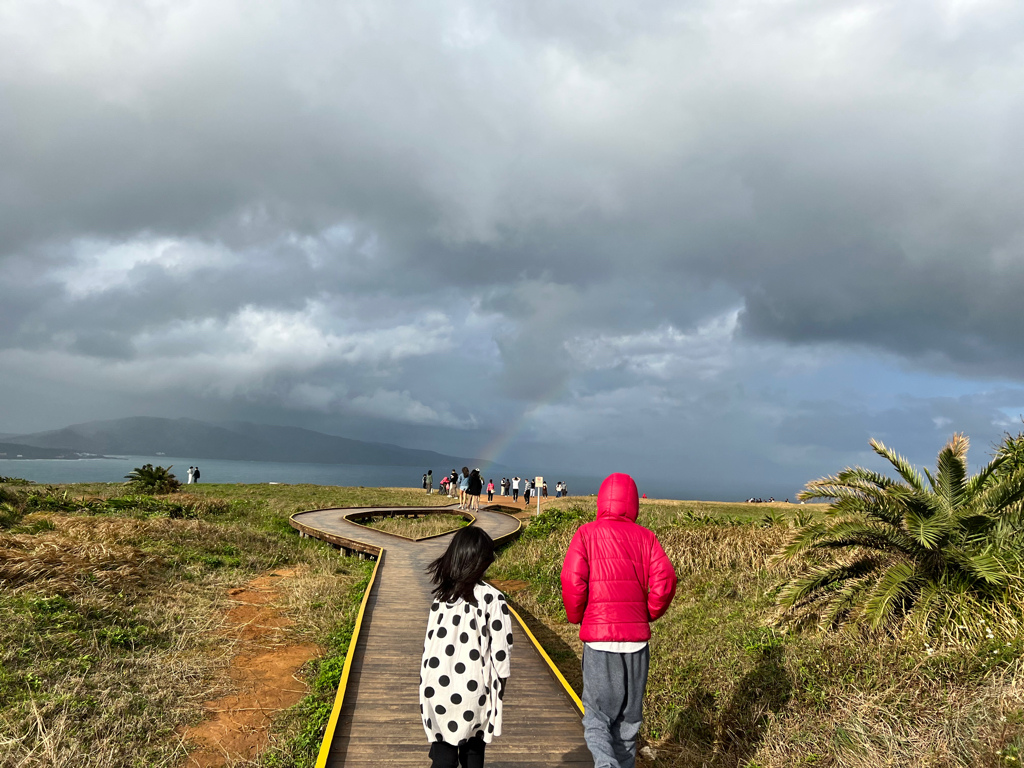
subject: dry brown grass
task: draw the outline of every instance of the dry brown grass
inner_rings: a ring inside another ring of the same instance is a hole
[[[73,594],[90,584],[109,591],[136,590],[159,559],[133,546],[121,543],[118,536],[111,535],[124,521],[91,521],[60,517],[45,517],[56,529],[33,534],[0,534],[0,588],[14,591],[27,586],[42,594]],[[26,522],[36,522],[43,516],[36,515],[26,518]]]
[[[295,624],[288,629],[288,641],[318,642],[356,608],[346,587],[363,578],[364,566],[316,543],[254,529],[239,522],[116,516],[107,512],[101,515],[33,514],[20,520],[18,533],[0,533],[0,765],[13,767],[58,766],[177,766],[187,751],[175,730],[203,716],[203,702],[225,695],[231,686],[224,672],[235,650],[233,640],[221,632],[227,591],[284,562],[301,563],[299,575],[289,580],[281,604]],[[200,514],[220,515],[225,503],[199,498]]]
[[[460,516],[442,513],[424,515],[417,518],[391,517],[378,517],[366,519],[358,522],[374,529],[414,539],[419,539],[443,534],[465,526],[469,523]]]

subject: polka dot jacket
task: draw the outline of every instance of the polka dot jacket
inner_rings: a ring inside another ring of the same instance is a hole
[[[421,668],[420,701],[421,718],[428,739],[457,745],[474,736],[482,738],[487,744],[501,733],[504,680],[510,673],[510,657],[513,641],[510,613],[503,594],[489,585],[479,584],[473,590],[478,606],[473,606],[461,599],[451,603],[432,602],[429,616]]]

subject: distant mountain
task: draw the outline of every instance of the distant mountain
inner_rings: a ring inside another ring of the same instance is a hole
[[[306,429],[239,422],[210,423],[187,418],[173,419],[146,417],[131,418],[83,423],[56,430],[12,437],[12,442],[41,449],[95,454],[152,456],[161,454],[194,459],[225,459],[236,460],[422,467],[426,469],[482,465],[481,460],[456,457],[431,451],[405,448],[389,444],[361,441],[329,435]]]
[[[0,442],[0,459],[73,459],[82,458],[86,455],[92,455],[85,452],[77,452],[66,449],[57,449],[10,442]]]

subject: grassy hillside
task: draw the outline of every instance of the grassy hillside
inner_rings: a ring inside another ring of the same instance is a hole
[[[1024,739],[1024,679],[1021,662],[1024,640],[1008,644],[988,641],[966,650],[931,648],[923,638],[881,639],[848,631],[824,634],[785,633],[773,627],[775,590],[789,572],[773,564],[773,555],[790,534],[793,517],[815,514],[814,506],[644,501],[638,521],[657,532],[679,575],[677,596],[667,615],[655,624],[643,736],[657,752],[657,764],[684,768],[713,767],[780,768],[799,765],[834,766],[947,766],[970,767],[1015,765]],[[510,598],[530,615],[547,647],[570,681],[580,685],[578,628],[566,625],[560,601],[559,573],[564,553],[577,526],[595,517],[594,499],[553,501],[517,542],[503,551],[489,574],[511,585]]]
[[[298,539],[286,518],[298,510],[343,505],[445,503],[425,494],[395,489],[342,489],[313,486],[190,486],[186,492],[163,497],[125,495],[122,484],[95,484],[52,487],[0,484],[0,766],[173,766],[182,763],[186,748],[177,731],[203,718],[203,702],[222,692],[221,673],[232,658],[232,644],[219,633],[228,591],[260,574],[287,567],[299,574],[289,580],[281,608],[293,623],[286,635],[294,642],[317,643],[324,655],[304,670],[313,693],[279,719],[272,744],[259,761],[266,766],[310,765],[335,691],[354,616],[371,563],[345,558],[317,541]]]

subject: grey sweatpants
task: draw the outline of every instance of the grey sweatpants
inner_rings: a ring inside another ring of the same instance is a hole
[[[648,646],[634,653],[617,653],[597,651],[585,645],[583,660],[583,700],[584,710],[583,722],[585,740],[594,760],[595,768],[635,768],[637,736],[642,722],[642,705],[648,674],[650,655]]]

